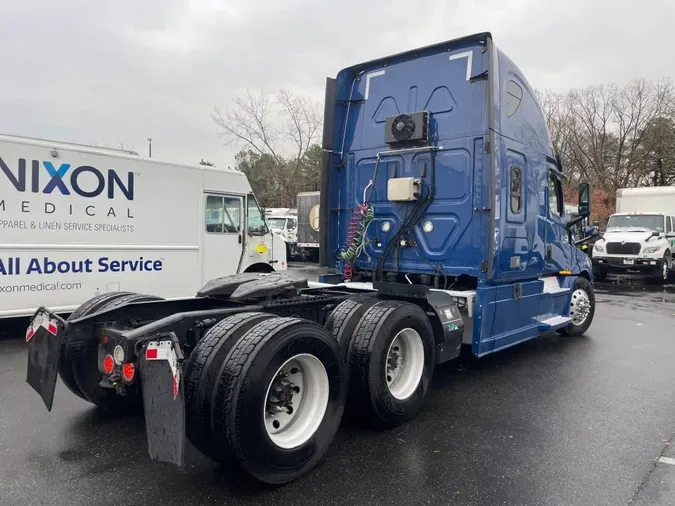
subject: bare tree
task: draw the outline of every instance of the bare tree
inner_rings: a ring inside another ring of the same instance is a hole
[[[552,141],[561,154],[573,183],[581,179],[590,181],[601,188],[613,202],[616,190],[623,187],[648,184],[650,175],[655,170],[648,168],[647,157],[651,156],[653,161],[659,152],[661,161],[667,159],[667,141],[662,137],[671,131],[665,127],[666,123],[656,123],[657,118],[668,117],[673,118],[673,86],[669,80],[654,83],[643,79],[637,79],[620,88],[613,84],[572,90],[566,94],[547,92],[537,94],[548,123]],[[646,141],[647,134],[652,146],[647,150]]]
[[[300,167],[303,159],[312,145],[317,141],[322,122],[321,113],[317,104],[306,97],[299,97],[286,90],[281,90],[278,95],[278,100],[286,116],[286,127],[288,136],[295,146],[296,150],[296,155],[295,160],[296,170]]]
[[[243,95],[233,97],[230,105],[222,110],[215,108],[212,117],[227,145],[233,145],[243,147],[238,156],[237,166],[246,173],[255,189],[266,196],[266,206],[279,202],[294,205],[297,193],[304,190],[307,165],[314,165],[313,149],[319,139],[322,123],[322,117],[319,105],[309,98],[281,89],[274,98],[262,92],[256,93],[247,90]]]

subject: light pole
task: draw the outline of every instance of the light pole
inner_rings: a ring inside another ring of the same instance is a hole
[[[153,157],[152,156],[152,138],[148,138],[148,144],[149,158]]]

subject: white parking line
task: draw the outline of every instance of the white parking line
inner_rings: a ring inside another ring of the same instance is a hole
[[[657,459],[657,463],[658,462],[675,466],[675,458],[665,457],[661,457]]]

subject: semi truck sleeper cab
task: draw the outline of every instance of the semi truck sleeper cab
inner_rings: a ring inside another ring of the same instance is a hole
[[[321,263],[331,271],[316,283],[279,273],[248,273],[212,279],[193,297],[167,301],[147,294],[111,292],[85,302],[66,321],[44,306],[36,311],[26,335],[28,346],[27,380],[51,410],[57,375],[73,394],[109,411],[144,409],[150,458],[183,465],[186,439],[210,459],[228,465],[234,463],[263,483],[282,484],[300,478],[316,466],[328,450],[346,409],[372,428],[391,428],[409,421],[421,410],[437,365],[457,357],[464,342],[479,357],[553,331],[570,337],[586,332],[596,311],[590,259],[575,246],[571,229],[591,213],[589,185],[579,185],[578,218],[567,220],[561,195],[565,172],[552,146],[543,114],[523,73],[493,42],[491,34],[482,33],[349,67],[326,83],[319,235]]]

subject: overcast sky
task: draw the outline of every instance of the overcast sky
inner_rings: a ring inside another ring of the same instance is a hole
[[[146,156],[148,136],[153,138],[153,157],[194,164],[204,157],[222,167],[232,163],[233,148],[223,146],[210,115],[215,105],[225,106],[230,96],[248,88],[276,91],[281,86],[322,99],[325,76],[333,76],[343,67],[381,56],[477,32],[491,31],[497,43],[521,68],[534,88],[564,89],[598,83],[623,82],[639,76],[655,79],[675,76],[672,32],[675,19],[675,0],[569,0],[560,3],[547,0],[406,0],[283,0],[146,0],[106,2],[87,0],[5,0],[0,3],[0,133],[115,146],[119,140]]]

